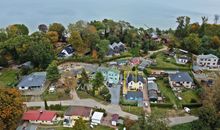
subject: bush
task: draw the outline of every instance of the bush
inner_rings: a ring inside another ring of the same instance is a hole
[[[70,88],[67,88],[64,90],[65,94],[69,95],[70,91],[71,91]]]
[[[197,103],[197,100],[195,99],[191,99],[190,103]]]
[[[150,106],[153,107],[167,108],[173,108],[174,105],[170,103],[151,103]]]
[[[152,54],[150,57],[151,59],[155,59],[157,55],[156,53]]]
[[[197,108],[202,107],[202,104],[200,103],[191,103],[187,104],[182,104],[183,109],[184,107],[193,108]]]
[[[50,105],[49,109],[50,107],[50,110],[61,110],[62,109],[62,105],[61,104],[58,104],[54,105]]]
[[[123,98],[121,101],[120,99],[120,104],[126,106],[137,106],[139,104],[135,101],[125,101]]]

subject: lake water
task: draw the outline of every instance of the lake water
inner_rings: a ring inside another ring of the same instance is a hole
[[[17,23],[23,23],[27,25],[32,31],[36,30],[38,25],[42,23],[48,24],[54,22],[60,22],[66,25],[72,22],[79,20],[101,20],[105,18],[110,18],[116,20],[124,20],[129,22],[136,26],[142,26],[146,25],[152,27],[168,28],[172,28],[176,27],[176,17],[183,15],[191,16],[192,21],[201,21],[201,16],[208,16],[210,22],[213,22],[214,14],[220,14],[220,0],[0,0],[0,27],[4,27],[10,24]]]

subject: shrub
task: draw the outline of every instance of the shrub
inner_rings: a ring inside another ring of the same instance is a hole
[[[173,108],[174,105],[171,103],[151,103],[150,106],[153,107],[167,108]]]
[[[197,103],[197,100],[195,99],[191,99],[190,103]]]
[[[195,108],[202,107],[202,104],[200,103],[190,103],[188,104],[182,104],[182,107]]]
[[[65,94],[69,95],[70,91],[71,91],[70,88],[67,88],[64,90]]]
[[[50,110],[61,110],[62,109],[62,105],[60,104],[56,104],[54,105],[50,105]]]

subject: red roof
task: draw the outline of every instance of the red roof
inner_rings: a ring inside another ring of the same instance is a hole
[[[141,64],[140,63],[140,59],[138,58],[133,58],[132,60],[131,58],[131,63],[135,65]]]
[[[31,121],[35,120],[48,121],[52,121],[56,114],[56,112],[50,111],[45,111],[35,110],[32,110],[25,112],[22,117],[22,120],[33,120]]]
[[[56,116],[56,112],[50,111],[43,111],[43,114],[42,112],[38,120],[45,121],[52,121],[55,116]]]

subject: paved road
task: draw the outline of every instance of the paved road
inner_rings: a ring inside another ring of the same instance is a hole
[[[186,116],[182,117],[172,117],[168,118],[169,122],[169,124],[168,122],[169,126],[172,126],[186,123],[192,122],[199,119],[197,118],[199,117],[191,116]]]
[[[113,104],[118,105],[119,103],[120,97],[120,93],[121,85],[117,85],[116,87],[112,87],[110,88],[108,87],[109,90],[111,95],[111,104]]]
[[[133,120],[137,120],[138,118],[138,116],[122,111],[119,105],[114,105],[112,104],[108,105],[104,105],[92,99],[76,99],[78,100],[73,100],[57,101],[48,101],[47,104],[50,105],[60,104],[60,103],[64,106],[78,106],[95,107],[103,108],[108,112],[114,114],[118,114],[123,117],[128,117]],[[44,107],[44,102],[25,102],[23,103],[27,105],[27,107],[32,107],[37,106]]]

